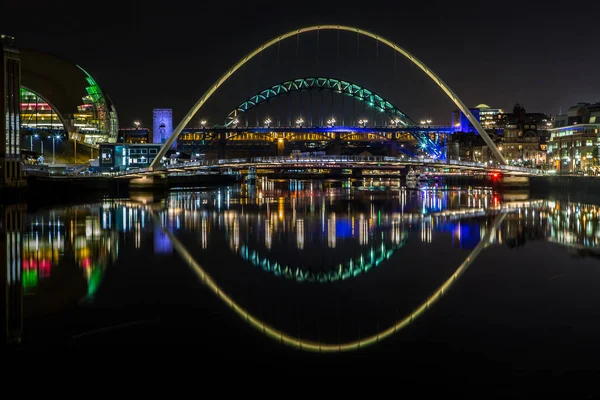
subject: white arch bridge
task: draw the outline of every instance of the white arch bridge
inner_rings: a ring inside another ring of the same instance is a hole
[[[309,32],[324,30],[346,31],[351,32],[371,38],[387,46],[407,59],[420,69],[448,96],[467,118],[488,146],[498,163],[503,167],[507,164],[499,150],[487,133],[461,99],[428,67],[421,61],[405,49],[390,40],[371,32],[354,27],[339,25],[318,25],[298,29],[285,33],[266,42],[249,53],[230,68],[204,93],[184,117],[164,144],[148,168],[153,170],[159,167],[162,159],[186,126],[214,93],[237,71],[245,64],[268,48],[279,43],[288,38]]]

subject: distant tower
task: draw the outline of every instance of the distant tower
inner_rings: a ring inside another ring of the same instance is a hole
[[[172,109],[163,109],[155,108],[153,111],[153,143],[165,143],[173,132],[172,121]],[[177,143],[173,142],[173,147],[175,147]]]
[[[22,181],[21,155],[20,152],[20,88],[21,84],[20,71],[21,73],[19,51],[14,46],[14,38],[6,35],[0,35],[0,54],[2,58],[0,65],[0,75],[2,78],[0,81],[0,109],[4,113],[0,119],[0,187],[5,186],[18,186]]]

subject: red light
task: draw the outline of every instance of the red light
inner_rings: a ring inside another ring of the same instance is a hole
[[[498,177],[498,173],[493,173],[493,177]]]

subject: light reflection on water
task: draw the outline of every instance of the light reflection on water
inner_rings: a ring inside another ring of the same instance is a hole
[[[254,316],[262,305],[246,291],[248,284],[259,282],[266,292],[284,290],[295,295],[281,296],[281,307],[290,307],[293,302],[308,301],[304,296],[326,299],[331,290],[344,290],[345,281],[354,281],[353,285],[368,284],[378,277],[371,272],[380,269],[390,284],[394,284],[401,270],[393,265],[408,264],[427,272],[420,287],[410,274],[402,278],[423,291],[405,300],[408,304],[400,314],[406,315],[438,288],[486,237],[485,247],[519,248],[535,241],[550,242],[575,255],[596,257],[600,248],[600,207],[593,205],[545,200],[508,201],[490,189],[460,189],[426,188],[408,190],[395,185],[365,180],[352,183],[345,181],[282,181],[260,180],[256,186],[245,185],[193,192],[173,192],[158,202],[141,202],[135,198],[21,213],[23,223],[8,235],[6,264],[7,280],[24,297],[22,314],[26,319],[42,313],[60,312],[46,304],[76,304],[83,299],[92,303],[99,292],[110,294],[112,285],[104,286],[104,276],[112,269],[128,269],[131,265],[119,263],[121,252],[142,263],[161,256],[170,263],[184,265],[168,235],[173,234],[213,278],[222,291],[227,292]],[[365,336],[392,325],[400,317],[388,315],[383,324],[363,330]],[[354,294],[360,293],[362,304],[370,304],[368,299],[377,297],[378,293],[363,293],[360,287],[352,286]],[[286,283],[333,285],[328,289],[282,286]],[[265,311],[269,326],[276,325],[280,318]],[[497,229],[491,226],[500,212],[506,215]],[[156,215],[167,232],[155,226],[152,215]],[[4,215],[18,212],[8,206]],[[389,308],[397,310],[403,304],[394,304]],[[281,318],[283,328],[291,323]],[[380,296],[388,295],[383,287]],[[61,301],[48,301],[61,296]],[[317,335],[328,336],[320,330]]]

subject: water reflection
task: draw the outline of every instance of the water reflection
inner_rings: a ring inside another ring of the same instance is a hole
[[[306,349],[320,351],[352,350],[380,341],[405,327],[425,312],[444,295],[483,251],[496,245],[509,249],[522,247],[533,241],[545,241],[561,245],[580,257],[600,255],[600,207],[592,205],[547,200],[510,202],[488,188],[452,190],[437,187],[407,190],[393,184],[376,184],[372,181],[279,181],[259,180],[256,186],[245,185],[194,192],[173,192],[162,201],[115,200],[25,213],[22,208],[8,207],[4,209],[1,227],[3,269],[6,283],[7,336],[19,337],[23,317],[43,309],[49,298],[64,296],[63,304],[85,300],[93,302],[96,294],[103,289],[103,278],[110,268],[129,268],[118,261],[122,251],[132,251],[142,263],[153,255],[188,264],[204,284],[247,322],[278,341]],[[314,283],[330,285],[350,280],[359,282],[373,270],[400,265],[410,243],[418,243],[434,252],[444,248],[454,249],[461,259],[449,268],[439,284],[422,294],[419,301],[384,327],[354,340],[326,342],[300,338],[275,327],[278,321],[266,321],[227,293],[238,291],[210,276],[219,265],[200,265],[229,253],[229,260],[238,260],[236,265],[276,279],[307,284]]]

